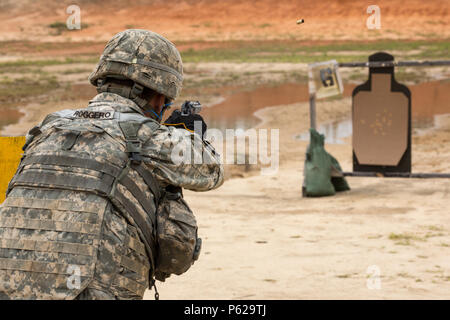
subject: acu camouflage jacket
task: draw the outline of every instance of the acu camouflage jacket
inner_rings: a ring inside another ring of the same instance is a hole
[[[90,284],[95,283],[99,289],[112,291],[114,295],[135,298],[141,298],[148,285],[152,270],[154,250],[153,244],[156,205],[154,193],[168,184],[196,191],[205,191],[219,187],[223,182],[223,167],[213,149],[198,136],[183,130],[165,126],[145,117],[138,106],[130,100],[111,93],[102,93],[93,98],[86,109],[58,111],[47,116],[42,123],[28,132],[23,160],[10,184],[6,200],[0,208],[0,296],[19,299],[72,299]],[[202,156],[202,163],[178,162],[176,154],[180,151]],[[79,276],[78,282],[73,280],[73,276]]]

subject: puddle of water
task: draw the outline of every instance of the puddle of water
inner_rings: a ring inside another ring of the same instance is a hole
[[[15,109],[9,108],[0,108],[0,129],[5,126],[11,124],[17,123],[22,116],[24,116],[24,114]]]
[[[262,87],[249,91],[238,92],[225,98],[225,100],[213,106],[203,108],[202,114],[209,127],[222,130],[229,129],[247,129],[257,125],[261,120],[254,116],[254,112],[265,107],[298,102],[308,100],[308,90],[307,85],[285,84],[281,86]]]
[[[84,99],[88,101],[97,94],[95,87],[89,84],[72,84],[59,98],[60,101],[64,101],[78,99]],[[4,126],[18,123],[21,117],[24,116],[24,113],[18,111],[18,108],[22,106],[18,106],[14,107],[0,107],[0,130],[2,130]],[[79,108],[85,106],[74,105],[74,108]],[[28,103],[24,103],[24,107]],[[26,132],[27,130],[30,128],[26,128]]]
[[[318,132],[325,135],[325,143],[330,144],[343,144],[345,143],[343,139],[351,136],[352,132],[352,123],[351,118],[343,121],[319,125],[317,128]],[[310,137],[309,132],[305,132],[298,135],[294,136],[294,139],[304,141],[309,141]]]
[[[254,90],[235,93],[229,96],[223,101],[213,106],[203,108],[201,114],[205,119],[209,127],[222,130],[229,129],[247,129],[255,126],[261,121],[253,114],[258,110],[266,107],[290,104],[309,101],[308,84],[297,84],[289,83],[276,86],[266,87],[260,87]],[[355,86],[351,84],[345,86],[344,92],[344,96],[349,96]]]
[[[86,83],[73,83],[75,84],[71,84],[68,90],[65,90],[60,99],[63,100],[86,100],[86,103],[87,102],[97,95],[97,92],[95,87],[90,84]],[[78,108],[80,107],[79,105]]]
[[[412,98],[412,120],[413,128],[428,128],[436,126],[435,119],[435,115],[445,114],[450,113],[450,81],[436,81],[418,84],[418,85],[409,86]]]
[[[414,134],[419,135],[419,136],[427,133],[431,129],[435,129],[450,128],[450,113],[446,114],[442,114],[436,115],[433,116],[431,121],[427,121],[427,126],[422,125],[420,126],[413,127],[414,129]]]

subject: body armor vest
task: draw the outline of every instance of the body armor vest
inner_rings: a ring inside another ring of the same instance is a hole
[[[159,197],[159,185],[148,168],[140,160],[140,147],[147,137],[139,136],[138,131],[143,125],[155,131],[159,124],[137,113],[120,113],[98,103],[81,110],[65,110],[48,116],[40,127],[33,128],[24,147],[25,152],[17,171],[9,186],[6,199],[0,208],[0,283],[4,286],[0,289],[11,298],[22,299],[73,299],[88,285],[95,275],[102,239],[102,234],[106,218],[118,211],[137,231],[137,237],[124,236],[117,231],[117,235],[127,248],[146,258],[139,262],[128,258],[116,248],[107,248],[118,265],[134,272],[137,276],[133,278],[118,274],[107,278],[105,274],[97,275],[111,281],[110,285],[118,285],[141,297],[149,283],[153,282],[155,243],[155,213]]]

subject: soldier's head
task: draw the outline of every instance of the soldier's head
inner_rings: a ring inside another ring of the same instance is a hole
[[[175,100],[181,91],[183,78],[183,70],[181,57],[178,51],[172,43],[157,33],[145,30],[130,29],[116,34],[107,44],[97,66],[89,77],[90,83],[97,87],[97,92],[112,92],[134,101],[144,112],[148,116],[160,121],[165,110],[171,101]]]

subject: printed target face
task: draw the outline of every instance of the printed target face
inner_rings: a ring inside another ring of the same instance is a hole
[[[371,91],[361,91],[356,94],[353,99],[353,146],[355,154],[360,164],[371,165],[396,166],[400,161],[408,146],[408,99],[406,95],[401,92],[391,92],[391,74],[380,73],[378,74],[372,74],[371,87]]]
[[[319,99],[333,96],[342,94],[343,88],[338,69],[338,65],[336,61],[332,61],[317,63],[309,65],[311,73],[314,86],[316,90],[316,98]]]

